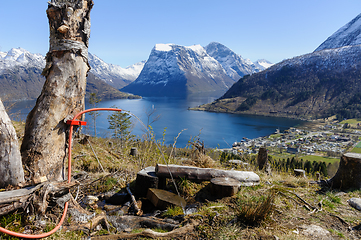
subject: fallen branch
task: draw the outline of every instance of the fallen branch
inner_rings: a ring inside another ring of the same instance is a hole
[[[297,194],[293,192],[289,191],[288,192],[294,195],[306,205],[312,209],[313,210],[320,210],[310,204],[302,198]]]
[[[102,224],[104,228],[109,232],[110,226],[106,218],[106,214],[104,213],[102,213],[96,216],[95,216],[87,222],[85,223],[75,223],[69,226],[65,226],[62,228],[66,231],[76,231],[80,230],[85,231],[90,233],[97,225]]]
[[[90,139],[86,139],[89,144],[89,146],[90,146],[93,153],[101,168],[104,173],[105,173],[105,171],[98,158],[89,140]]]
[[[70,189],[70,188],[79,184],[78,182],[66,183],[68,182],[46,182],[35,186],[27,187],[27,188],[9,191],[4,192],[0,192],[0,204],[11,204],[4,207],[0,208],[0,216],[7,214],[17,209],[21,208],[25,209],[28,205],[30,201],[36,206],[36,210],[41,213],[45,213],[45,211],[48,205],[47,199],[49,194],[56,195],[62,195]]]
[[[150,229],[147,229],[139,233],[133,233],[135,234],[127,233],[122,233],[113,235],[99,236],[95,236],[90,239],[94,240],[113,240],[120,239],[143,238],[141,237],[157,239],[162,238],[170,239],[175,238],[184,238],[188,235],[192,235],[194,231],[195,226],[198,224],[196,221],[192,221],[191,223],[186,225],[183,227],[175,229],[169,232],[163,233],[156,232]]]
[[[20,208],[22,208],[24,209],[28,206],[31,196],[26,196],[22,198],[17,202],[14,202],[7,206],[0,208],[0,216],[8,214]]]
[[[131,198],[136,214],[136,215],[140,216],[138,215],[142,215],[143,212],[142,211],[138,206],[138,205],[134,196],[131,192],[129,186],[129,184],[127,184],[127,188],[126,189]]]

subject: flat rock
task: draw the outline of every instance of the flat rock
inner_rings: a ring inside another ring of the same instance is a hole
[[[306,236],[311,237],[311,239],[329,239],[330,232],[327,230],[317,225],[303,225],[299,228],[303,229],[301,231],[302,234]]]
[[[361,198],[352,198],[347,201],[350,206],[360,211],[361,211]]]

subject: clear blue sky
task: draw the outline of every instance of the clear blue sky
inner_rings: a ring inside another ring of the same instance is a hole
[[[94,0],[95,5],[91,13],[92,28],[89,51],[101,58],[106,62],[116,64],[125,67],[143,60],[147,60],[151,50],[156,43],[172,43],[186,46],[197,44],[204,46],[213,41],[220,42],[239,54],[254,61],[263,58],[275,63],[285,59],[311,52],[315,49],[334,32],[361,13],[361,0],[355,0],[221,0],[102,0]],[[33,53],[40,53],[45,55],[48,50],[48,21],[46,16],[47,0],[0,0],[0,51],[7,51],[13,48],[21,47]]]

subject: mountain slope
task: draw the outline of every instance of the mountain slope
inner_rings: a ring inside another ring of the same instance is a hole
[[[235,82],[245,75],[253,74],[253,73],[261,71],[265,69],[261,64],[256,65],[249,60],[248,59],[244,59],[225,46],[216,42],[212,42],[206,46],[205,49],[208,55],[209,55],[218,61],[226,71],[228,76],[232,78]]]
[[[99,98],[103,100],[104,99],[121,99],[125,98],[130,99],[137,99],[141,98],[140,96],[129,94],[122,92],[108,84],[103,81],[93,73],[89,71],[87,78],[86,94],[86,98],[90,97],[90,93],[96,93]]]
[[[320,50],[336,48],[347,46],[356,45],[360,45],[361,43],[361,14],[357,16],[333,34],[316,49],[315,51],[320,51]]]
[[[361,46],[361,14],[355,18],[331,36],[317,48],[314,52],[283,61],[261,72],[249,76],[245,76],[236,83],[219,99],[212,103],[200,107],[197,109],[211,111],[267,115],[303,118],[312,118],[327,117],[336,114],[339,119],[355,117],[361,117]]]
[[[93,54],[89,53],[89,64],[91,67],[90,71],[105,82],[114,87],[119,89],[127,85],[135,80],[139,75],[143,67],[144,67],[145,61],[140,62],[130,66],[126,68],[123,68],[117,65],[105,63],[102,59]]]
[[[316,118],[329,116],[334,114],[338,114],[339,118],[346,117],[361,117],[361,107],[359,103],[361,100],[361,61],[359,60],[361,55],[361,45],[356,46],[350,46],[334,49],[328,49],[304,55],[286,60],[267,69],[262,72],[243,77],[226,92],[223,97],[208,105],[202,106],[204,110],[213,111],[268,115],[288,117],[309,118]]]
[[[3,100],[15,100],[36,99],[39,95],[42,89],[45,79],[41,74],[45,64],[44,56],[40,54],[33,54],[24,49],[18,48],[14,48],[7,52],[0,52],[0,98]],[[87,93],[90,90],[96,92],[104,98],[122,98],[127,97],[134,98],[134,96],[122,93],[109,85],[90,71],[88,76]],[[95,74],[99,68],[104,67],[103,76],[107,74],[110,76],[118,69],[114,64],[114,69],[110,67],[106,69],[107,65],[105,63],[100,66],[101,61],[90,62],[94,67]],[[139,71],[139,66],[132,70],[129,70],[129,74]]]
[[[144,96],[185,96],[190,93],[205,92],[210,92],[222,90],[227,90],[234,82],[226,73],[221,64],[207,54],[204,48],[199,45],[195,45],[187,47],[173,44],[157,44],[153,49],[142,71],[136,80],[121,90]]]

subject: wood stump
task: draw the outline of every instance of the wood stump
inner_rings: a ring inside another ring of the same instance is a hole
[[[138,154],[137,148],[136,147],[132,147],[130,151],[130,156],[132,156],[136,157]]]
[[[217,197],[221,198],[226,197],[230,197],[236,194],[238,191],[241,185],[241,184],[239,181],[232,178],[225,177],[223,178],[215,178],[211,179],[211,184],[212,194]]]
[[[301,169],[294,169],[294,175],[297,177],[302,177],[306,178],[305,170]]]
[[[166,179],[164,178],[160,178],[156,175],[155,171],[155,167],[148,167],[144,169],[143,169],[137,173],[135,189],[135,194],[140,197],[145,197],[147,194],[149,188],[153,188],[157,189],[160,188],[164,188],[166,184]]]
[[[257,157],[257,162],[259,169],[259,170],[263,170],[266,165],[268,162],[268,156],[267,149],[263,147],[262,146],[259,150]]]
[[[341,156],[339,168],[334,177],[330,179],[327,181],[329,185],[333,188],[344,190],[351,189],[361,189],[361,154],[355,153],[346,153]]]

